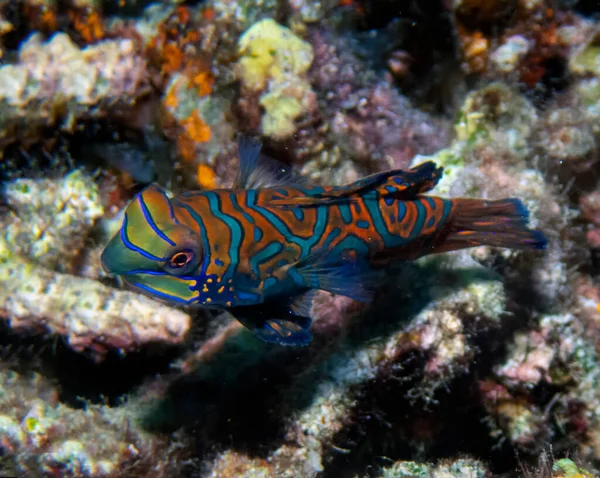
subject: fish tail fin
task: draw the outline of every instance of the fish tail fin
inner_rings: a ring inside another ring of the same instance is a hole
[[[512,198],[493,201],[477,199],[458,199],[454,200],[452,216],[442,240],[435,248],[435,252],[442,252],[483,245],[516,249],[545,249],[548,241],[542,232],[528,228],[529,212],[520,199]]]

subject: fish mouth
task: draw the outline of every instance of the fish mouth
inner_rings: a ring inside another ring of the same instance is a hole
[[[153,298],[162,300],[170,303],[182,305],[188,305],[197,301],[199,297],[199,291],[197,287],[197,280],[189,277],[182,277],[170,275],[164,272],[144,271],[132,271],[125,273],[117,274],[118,278],[120,279],[135,290]]]
[[[139,260],[139,255],[134,253],[124,246],[118,234],[111,239],[102,252],[100,258],[103,269],[110,275],[117,275],[126,274],[130,271],[135,268]]]

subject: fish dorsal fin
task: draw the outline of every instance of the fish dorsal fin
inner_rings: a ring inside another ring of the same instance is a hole
[[[273,205],[284,206],[303,206],[307,207],[345,202],[355,197],[370,194],[380,198],[392,197],[396,199],[407,200],[432,189],[442,176],[443,168],[428,160],[408,170],[390,170],[374,174],[356,181],[346,186],[333,188],[324,192],[299,197],[287,198],[273,201]]]
[[[239,170],[233,185],[233,189],[255,189],[276,186],[288,186],[301,185],[304,181],[302,177],[294,171],[292,167],[276,160],[261,154],[262,143],[256,138],[243,135],[239,135],[237,140],[239,159]]]

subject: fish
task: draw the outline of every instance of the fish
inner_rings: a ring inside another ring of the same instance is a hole
[[[442,176],[443,168],[429,160],[407,170],[396,169],[373,174],[344,186],[318,186],[262,154],[260,140],[243,136],[238,141],[239,169],[232,188],[190,191],[172,197],[162,188],[153,184],[138,193],[127,207],[121,227],[102,252],[101,259],[104,269],[130,286],[153,297],[173,304],[197,306],[227,311],[259,338],[267,342],[290,346],[307,346],[311,341],[311,307],[315,291],[322,290],[363,301],[372,300],[390,268],[423,256],[483,245],[524,250],[545,249],[548,242],[542,231],[528,229],[528,210],[518,198],[494,200],[457,198],[446,199],[425,194],[434,188]]]

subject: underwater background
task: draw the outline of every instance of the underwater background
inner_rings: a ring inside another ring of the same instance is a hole
[[[591,477],[600,475],[600,4],[591,0],[229,0],[147,2],[132,0],[0,0],[0,477],[348,477]],[[444,167],[444,175],[432,194],[453,198],[520,198],[529,210],[531,227],[544,232],[549,244],[543,252],[481,247],[437,255],[404,264],[369,304],[321,291],[311,305],[313,342],[307,347],[285,347],[260,341],[226,313],[171,306],[127,289],[103,270],[99,255],[123,222],[123,210],[135,194],[154,181],[174,193],[231,186],[239,166],[236,135],[259,137],[266,154],[292,166],[313,185],[342,185],[390,168],[407,169],[429,159]]]

